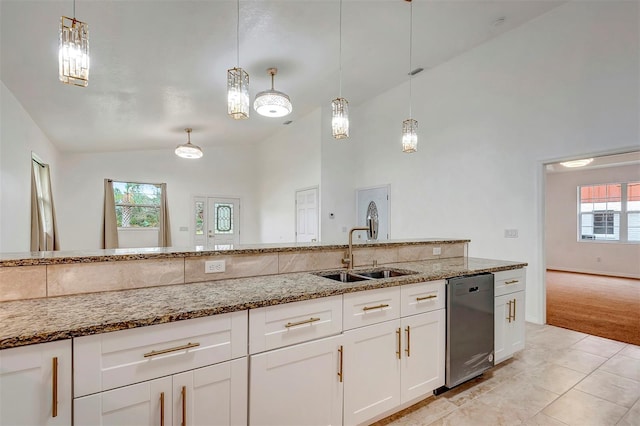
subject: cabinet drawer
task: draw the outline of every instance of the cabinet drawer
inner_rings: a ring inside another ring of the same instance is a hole
[[[494,272],[494,295],[498,296],[524,290],[526,282],[526,271],[524,267],[519,269],[516,269],[504,271]]]
[[[446,304],[445,287],[445,280],[434,281],[401,286],[401,315],[402,317],[431,311],[444,308]]]
[[[328,297],[249,310],[250,336],[250,353],[253,354],[318,338],[341,333],[342,329],[342,295]]]
[[[73,343],[74,349],[74,396],[78,397],[156,378],[241,357],[247,355],[247,310],[231,313],[170,323],[75,338]]]
[[[345,330],[378,323],[400,317],[400,287],[391,287],[389,288],[377,289],[345,294],[343,297],[344,305],[344,312],[343,317]]]

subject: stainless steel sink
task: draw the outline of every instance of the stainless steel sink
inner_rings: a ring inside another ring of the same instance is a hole
[[[392,269],[386,268],[388,269],[372,270],[361,270],[343,271],[335,273],[317,273],[318,276],[341,282],[355,282],[367,280],[383,279],[384,278],[398,277],[415,273],[415,272]]]

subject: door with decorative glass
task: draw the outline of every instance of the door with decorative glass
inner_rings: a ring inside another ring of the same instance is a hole
[[[194,245],[202,247],[207,249],[226,248],[233,245],[237,246],[239,244],[240,224],[240,200],[236,198],[204,197],[194,197]]]

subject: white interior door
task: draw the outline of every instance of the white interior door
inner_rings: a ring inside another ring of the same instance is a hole
[[[366,220],[368,207],[371,202],[375,203],[378,213],[379,224],[378,231],[378,240],[385,240],[389,239],[389,185],[379,186],[379,187],[356,189],[356,226],[367,226]],[[358,238],[366,238],[364,233],[357,233]]]
[[[224,246],[239,245],[240,223],[240,200],[236,198],[227,198],[207,197],[207,249],[214,249]]]
[[[318,225],[319,221],[318,196],[318,187],[296,191],[296,242],[313,242],[318,241]]]

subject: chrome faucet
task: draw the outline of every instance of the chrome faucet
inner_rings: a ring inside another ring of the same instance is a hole
[[[369,226],[367,227],[356,227],[352,228],[349,232],[349,241],[348,248],[347,257],[342,259],[342,263],[345,264],[348,270],[352,269],[354,267],[353,246],[353,231],[369,231],[370,233],[371,227]]]

